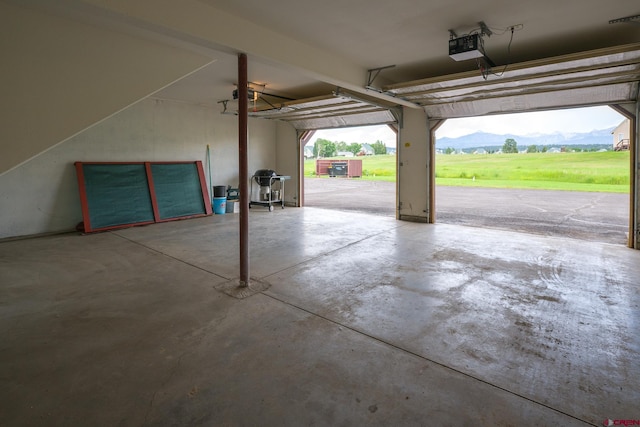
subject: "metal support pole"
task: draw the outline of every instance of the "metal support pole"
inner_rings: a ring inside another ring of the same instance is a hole
[[[239,54],[238,59],[238,97],[239,149],[239,182],[240,204],[240,224],[239,228],[240,248],[240,272],[239,287],[245,287],[249,286],[249,209],[249,200],[248,183],[249,179],[248,170],[248,78],[247,54]]]
[[[631,121],[631,135],[629,135],[629,147],[633,165],[631,172],[631,182],[635,183],[630,187],[633,194],[631,206],[633,211],[631,217],[633,226],[632,231],[633,236],[630,240],[632,249],[640,249],[640,101],[636,101],[636,109],[635,116]],[[640,88],[637,93],[640,94]]]

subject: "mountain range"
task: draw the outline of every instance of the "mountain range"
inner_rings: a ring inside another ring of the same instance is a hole
[[[454,138],[444,137],[436,139],[436,148],[443,150],[450,148],[458,150],[466,150],[474,148],[501,148],[506,139],[512,138],[517,142],[518,148],[522,150],[531,145],[553,147],[560,147],[568,145],[594,146],[607,145],[612,145],[613,139],[611,133],[614,127],[607,129],[595,130],[585,133],[562,133],[558,132],[549,134],[525,135],[518,135],[508,134],[504,135],[481,132],[479,132]]]

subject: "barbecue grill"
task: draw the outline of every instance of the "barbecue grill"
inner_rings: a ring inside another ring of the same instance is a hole
[[[272,178],[277,176],[277,174],[274,170],[268,169],[260,169],[255,172],[253,177],[257,184],[261,187],[265,187],[271,185]]]
[[[254,205],[264,206],[269,208],[269,211],[273,211],[274,207],[273,206],[274,203],[280,203],[284,210],[284,181],[291,178],[287,176],[278,175],[274,170],[268,169],[259,169],[253,174],[251,182],[251,199],[249,205],[249,209]],[[258,185],[259,189],[256,194],[254,190],[254,182]]]

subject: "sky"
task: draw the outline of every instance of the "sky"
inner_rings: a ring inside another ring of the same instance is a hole
[[[511,134],[522,136],[540,134],[549,134],[557,132],[566,133],[585,133],[595,130],[614,128],[624,120],[623,116],[606,106],[560,110],[454,119],[448,119],[436,132],[436,138],[449,137],[453,138],[477,132],[484,132],[502,135]],[[336,142],[343,141],[348,143],[355,142],[372,144],[381,139],[389,147],[396,147],[395,133],[385,125],[374,126],[320,130],[312,137],[312,141],[321,138]]]

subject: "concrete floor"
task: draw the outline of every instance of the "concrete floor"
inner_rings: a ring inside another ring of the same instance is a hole
[[[251,275],[270,285],[268,290],[240,300],[215,289],[238,276],[237,215],[229,214],[84,236],[70,234],[0,243],[0,426],[127,426],[416,425],[602,425],[602,419],[640,419],[640,308],[640,252],[617,245],[455,225],[403,223],[386,217],[311,208],[268,211],[251,209]]]
[[[629,194],[594,192],[579,192],[546,190],[470,187],[436,186],[436,223],[463,225],[507,230],[553,236],[575,238],[605,243],[628,245],[629,219]],[[390,182],[340,178],[321,178],[305,177],[305,206],[384,215],[395,218],[396,182]]]

